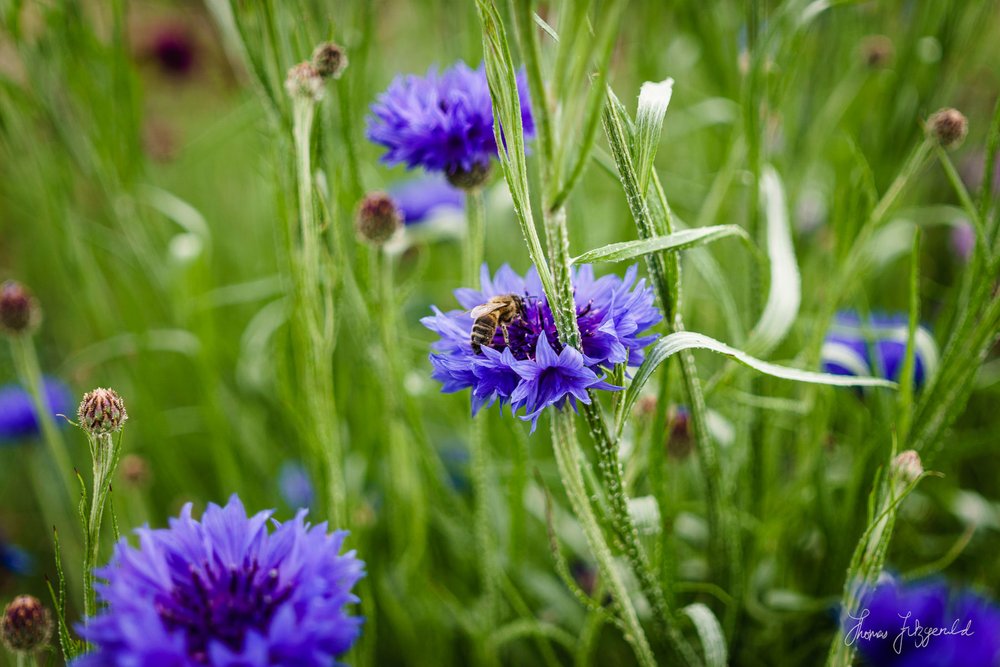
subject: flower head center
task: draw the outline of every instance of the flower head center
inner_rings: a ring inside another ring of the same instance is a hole
[[[185,578],[175,578],[173,589],[156,601],[156,611],[170,631],[181,630],[185,633],[188,654],[196,663],[207,664],[209,647],[213,641],[219,641],[236,652],[242,648],[247,630],[266,631],[276,610],[291,595],[292,587],[282,583],[277,570],[262,571],[258,562],[254,560],[240,565],[223,566],[217,563],[204,563],[201,568],[191,565]]]

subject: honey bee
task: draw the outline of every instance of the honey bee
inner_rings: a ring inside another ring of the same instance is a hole
[[[474,320],[471,336],[471,346],[475,354],[482,354],[482,347],[491,345],[498,326],[502,330],[505,342],[509,345],[508,326],[517,319],[525,319],[525,307],[523,298],[514,294],[493,296],[485,303],[472,309],[470,313]]]

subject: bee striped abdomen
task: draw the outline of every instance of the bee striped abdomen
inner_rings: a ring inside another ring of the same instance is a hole
[[[476,319],[472,328],[471,343],[472,348],[475,354],[481,354],[481,347],[491,345],[498,325],[496,318],[492,314]]]

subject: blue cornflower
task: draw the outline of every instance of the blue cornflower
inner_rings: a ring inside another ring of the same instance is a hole
[[[840,312],[828,333],[822,349],[823,369],[828,373],[857,376],[874,375],[898,382],[905,359],[908,330],[908,320],[906,315],[889,316],[873,315],[865,322],[856,314],[849,312]],[[927,328],[921,325],[917,327],[915,334],[914,375],[914,385],[919,388],[937,367],[938,351],[935,341]]]
[[[17,441],[39,435],[40,427],[30,393],[19,385],[11,384],[0,388],[0,443]],[[52,414],[70,414],[74,407],[74,399],[68,387],[60,381],[53,378],[45,378],[43,384],[47,404]]]
[[[293,461],[287,461],[281,467],[278,474],[278,483],[280,494],[287,506],[293,509],[310,508],[315,498],[314,488],[308,472],[301,463]]]
[[[509,404],[513,413],[525,409],[522,419],[531,421],[533,430],[541,412],[551,404],[561,409],[567,402],[575,408],[577,399],[589,404],[588,389],[619,389],[603,381],[603,371],[625,362],[635,367],[643,361],[643,349],[656,339],[656,335],[639,335],[663,319],[654,304],[653,292],[637,276],[636,266],[628,269],[624,278],[612,274],[595,280],[592,267],[585,265],[575,269],[572,277],[583,350],[562,346],[558,339],[552,313],[543,293],[538,275],[533,267],[524,278],[504,264],[492,279],[486,266],[481,270],[482,290],[460,289],[454,293],[463,310],[453,310],[446,313],[434,307],[434,315],[423,319],[422,323],[441,337],[432,347],[433,377],[442,383],[442,391],[449,393],[471,388],[473,413],[498,401],[501,406]],[[507,294],[520,295],[524,304],[524,316],[516,319],[508,326],[508,345],[499,327],[491,345],[482,347],[481,354],[476,354],[471,345],[472,318],[469,311],[492,297]]]
[[[468,182],[470,175],[478,173],[484,175],[498,150],[493,127],[494,122],[492,104],[484,66],[474,70],[461,61],[440,73],[432,67],[425,76],[408,75],[397,77],[372,106],[367,129],[368,139],[389,149],[381,160],[389,165],[406,164],[408,168],[420,167],[433,172],[442,172],[454,183]],[[517,78],[525,136],[533,135],[534,127],[525,77],[522,73]]]
[[[873,588],[859,611],[844,621],[845,641],[856,647],[867,666],[874,667],[962,667],[969,666],[1000,667],[1000,609],[991,601],[968,589],[951,589],[944,580],[934,579],[906,584],[890,576],[885,577]]]
[[[345,532],[328,533],[326,523],[313,526],[305,522],[305,510],[286,523],[270,521],[271,511],[248,517],[239,498],[234,494],[224,508],[210,503],[200,522],[192,518],[192,505],[186,505],[167,530],[139,529],[139,548],[130,547],[125,540],[119,543],[110,565],[95,572],[105,583],[97,585],[98,595],[105,607],[78,630],[97,650],[74,661],[75,667],[130,667],[136,665],[238,667],[281,666],[326,667],[349,649],[360,633],[361,618],[348,615],[347,606],[359,600],[350,590],[363,575],[363,564],[351,552],[340,554]]]
[[[17,575],[23,575],[30,574],[33,570],[34,566],[34,562],[29,553],[16,545],[7,542],[2,534],[0,534],[0,575],[5,571]]]
[[[439,212],[452,211],[463,212],[465,205],[465,193],[439,177],[427,176],[400,183],[389,188],[389,193],[402,214],[404,224],[409,225],[424,221]]]

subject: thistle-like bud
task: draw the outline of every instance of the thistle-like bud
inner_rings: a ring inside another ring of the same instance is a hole
[[[918,454],[915,450],[906,450],[896,456],[891,465],[891,471],[893,475],[908,485],[919,479],[924,472],[921,460]]]
[[[677,406],[671,408],[668,414],[669,422],[668,421],[669,437],[667,448],[668,456],[676,460],[684,460],[691,454],[694,448],[694,441],[690,413],[686,406]]]
[[[78,410],[78,419],[81,427],[91,435],[109,434],[120,430],[127,419],[127,414],[124,403],[120,396],[112,389],[98,388],[84,395]]]
[[[927,127],[929,133],[942,147],[949,149],[958,147],[964,140],[968,131],[968,122],[965,116],[959,111],[953,108],[944,108],[931,115],[928,120]]]
[[[50,613],[37,598],[25,594],[14,599],[5,609],[3,617],[0,621],[0,637],[6,647],[15,652],[30,653],[44,646],[50,638],[52,629],[52,621]]]
[[[312,55],[311,64],[319,75],[325,79],[339,79],[348,64],[348,60],[344,49],[340,46],[331,42],[325,42],[316,47]]]
[[[297,99],[302,99],[317,102],[323,98],[323,79],[315,67],[310,62],[303,62],[289,69],[285,83],[285,87],[290,96]]]
[[[477,163],[468,170],[463,169],[448,171],[446,175],[448,182],[455,187],[466,191],[475,190],[482,186],[488,180],[491,170],[491,164],[487,162],[483,164]]]
[[[29,334],[37,327],[41,318],[41,312],[36,301],[28,289],[16,281],[6,281],[0,287],[0,329],[11,335]]]
[[[402,215],[394,200],[385,192],[371,192],[364,197],[358,207],[356,218],[356,226],[358,233],[363,240],[375,246],[380,246],[387,242],[402,226]]]

